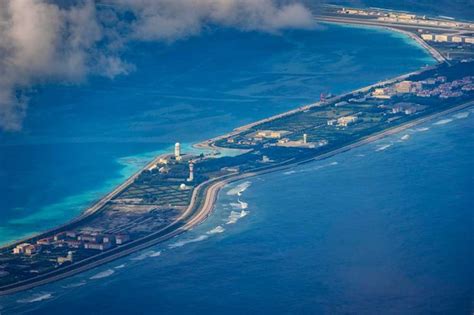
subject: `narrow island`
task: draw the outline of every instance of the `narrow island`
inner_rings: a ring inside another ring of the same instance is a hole
[[[10,294],[71,276],[167,240],[188,230],[200,223],[211,213],[220,189],[231,182],[254,176],[286,169],[316,160],[321,160],[433,119],[474,105],[474,46],[473,42],[474,24],[374,9],[366,10],[327,6],[317,18],[321,21],[386,27],[409,34],[431,53],[438,63],[411,73],[338,96],[322,95],[318,102],[238,128],[227,134],[200,143],[195,146],[206,150],[201,155],[185,154],[177,142],[173,152],[158,157],[72,221],[58,227],[0,248],[0,295]],[[224,150],[238,150],[239,154],[229,157],[220,153]]]

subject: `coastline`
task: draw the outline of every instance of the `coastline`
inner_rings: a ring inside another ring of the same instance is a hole
[[[142,240],[137,240],[126,245],[126,248],[116,248],[116,253],[108,252],[99,255],[88,259],[68,266],[68,270],[63,269],[54,271],[48,274],[41,275],[40,277],[45,279],[31,279],[22,283],[16,283],[0,291],[0,296],[12,294],[66,278],[99,266],[168,240],[183,233],[204,221],[213,211],[218,194],[220,190],[230,183],[244,179],[261,175],[290,169],[296,166],[315,161],[327,159],[336,155],[381,139],[413,127],[420,124],[425,123],[446,115],[474,106],[474,100],[448,109],[444,111],[432,114],[380,132],[361,139],[355,142],[329,152],[310,158],[306,160],[265,169],[259,171],[235,175],[223,176],[227,178],[217,178],[201,184],[193,191],[192,201],[189,206],[180,218],[170,225],[146,237]],[[204,201],[202,205],[196,204],[196,199],[201,189],[204,189]],[[179,220],[188,215],[192,216],[189,222],[179,227]],[[207,187],[206,187],[209,182],[214,182]],[[196,212],[195,216],[191,215]]]
[[[277,166],[254,172],[240,174],[236,175],[232,174],[210,180],[201,184],[194,189],[191,201],[185,212],[173,223],[154,233],[130,243],[123,247],[90,258],[69,266],[64,269],[58,270],[39,276],[43,279],[31,279],[21,283],[17,283],[8,287],[12,287],[0,291],[0,295],[11,294],[65,278],[101,265],[143,249],[157,244],[183,233],[202,222],[212,213],[219,191],[229,183],[251,177],[273,172],[281,171],[310,161],[321,160],[383,138],[387,136],[451,113],[473,106],[473,101],[446,110],[423,117],[396,127],[384,130],[379,133],[360,139],[356,142],[317,156],[304,161]],[[96,203],[87,209],[77,217],[67,223],[34,236],[38,238],[45,234],[61,229],[69,225],[80,221],[98,212],[105,204],[131,184],[143,170],[155,164],[163,155],[159,155],[143,168],[138,171]],[[280,118],[321,105],[321,103],[317,102],[240,127],[227,134],[192,145],[197,148],[217,149],[209,145],[214,141],[233,134],[241,132],[259,124]],[[375,86],[398,81],[427,69],[427,67],[419,70],[387,80],[379,82],[363,88],[343,94],[334,98],[336,99],[352,93],[366,91]],[[423,47],[439,62],[445,61],[436,58],[433,54],[438,52],[425,43],[413,33],[389,27],[375,26],[385,28],[389,30],[404,33],[421,45],[420,41],[424,43]],[[29,237],[24,239],[0,246],[1,249],[31,238]],[[199,195],[203,196],[202,204],[197,202]],[[184,220],[189,220],[184,224],[180,225]]]

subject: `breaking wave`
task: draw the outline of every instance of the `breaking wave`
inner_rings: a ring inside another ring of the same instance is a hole
[[[225,231],[225,227],[224,229],[223,227],[219,225],[220,226],[218,226],[213,229],[212,229],[205,233],[208,234],[210,234],[208,235],[223,233]]]
[[[70,288],[74,288],[82,286],[86,284],[86,281],[84,280],[82,281],[81,281],[74,283],[68,284],[61,287],[66,289]]]
[[[407,140],[411,137],[410,136],[409,134],[406,134],[404,135],[399,139],[403,140]]]
[[[449,118],[447,119],[443,119],[438,121],[433,124],[434,125],[442,125],[447,124],[453,121],[453,119],[449,119]]]
[[[470,112],[460,112],[462,113],[458,113],[452,116],[453,118],[460,119],[467,118],[470,114]]]
[[[32,303],[39,302],[50,299],[54,296],[50,293],[45,293],[43,294],[36,294],[28,298],[18,300],[17,302],[20,303]]]
[[[430,129],[427,127],[423,127],[415,129],[416,131],[421,132],[427,131]]]
[[[383,145],[378,145],[376,150],[374,151],[383,151],[387,149],[393,145],[391,144],[387,144]]]
[[[297,173],[301,173],[310,171],[314,171],[322,169],[330,166],[334,166],[340,164],[336,161],[322,165],[318,165],[307,169],[297,170],[293,170],[285,172],[282,174],[289,175]]]
[[[248,203],[244,202],[239,199],[238,202],[239,203],[230,203],[230,207],[231,206],[235,209],[247,209],[248,207]]]
[[[250,188],[251,182],[247,181],[243,183],[242,183],[231,189],[227,192],[227,195],[231,195],[229,196],[236,195],[241,196],[242,192],[243,193],[249,186]]]
[[[110,276],[114,274],[115,272],[114,270],[110,269],[109,269],[90,277],[89,279],[93,280],[105,278]]]
[[[123,264],[120,264],[122,265],[115,266],[114,269],[121,269],[125,267],[127,265]]]
[[[227,224],[234,224],[239,220],[244,217],[250,212],[248,211],[243,210],[239,212],[235,211],[231,211],[231,212],[226,223]]]
[[[151,250],[153,251],[148,251],[130,259],[131,260],[136,261],[140,261],[150,257],[157,257],[161,255],[161,251],[155,251]]]
[[[204,240],[208,238],[208,236],[206,235],[202,235],[197,237],[196,238],[179,241],[168,245],[168,247],[172,249],[173,248],[181,247],[187,244],[192,243],[199,242]]]

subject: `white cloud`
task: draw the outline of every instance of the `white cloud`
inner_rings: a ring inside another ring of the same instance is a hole
[[[280,5],[271,0],[111,0],[101,4],[99,11],[94,0],[78,0],[67,6],[60,6],[52,0],[1,0],[0,8],[0,128],[6,130],[19,130],[27,108],[27,99],[22,92],[32,85],[47,82],[80,82],[91,74],[97,74],[112,78],[118,75],[127,73],[134,68],[119,58],[120,49],[128,40],[170,41],[198,34],[208,25],[213,24],[236,28],[246,31],[256,31],[273,32],[287,28],[310,28],[314,26],[314,22],[309,11],[299,4],[288,4]],[[133,19],[121,19],[124,13],[132,14]]]

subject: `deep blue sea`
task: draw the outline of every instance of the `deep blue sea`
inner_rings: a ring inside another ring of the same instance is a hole
[[[474,112],[467,110],[324,161],[234,184],[221,192],[214,214],[194,230],[153,248],[66,280],[0,299],[0,313],[60,314],[255,313],[329,313],[447,313],[468,314],[472,311],[473,215],[472,195],[474,179]],[[0,135],[0,242],[6,242],[66,221],[137,169],[154,155],[170,148],[176,140],[188,145],[254,120],[317,100],[321,92],[341,93],[434,63],[425,52],[401,35],[365,28],[352,28],[326,25],[315,31],[293,31],[273,35],[220,30],[171,44],[142,44],[131,47],[125,57],[137,67],[134,73],[111,81],[94,77],[80,86],[37,86],[23,133]]]

